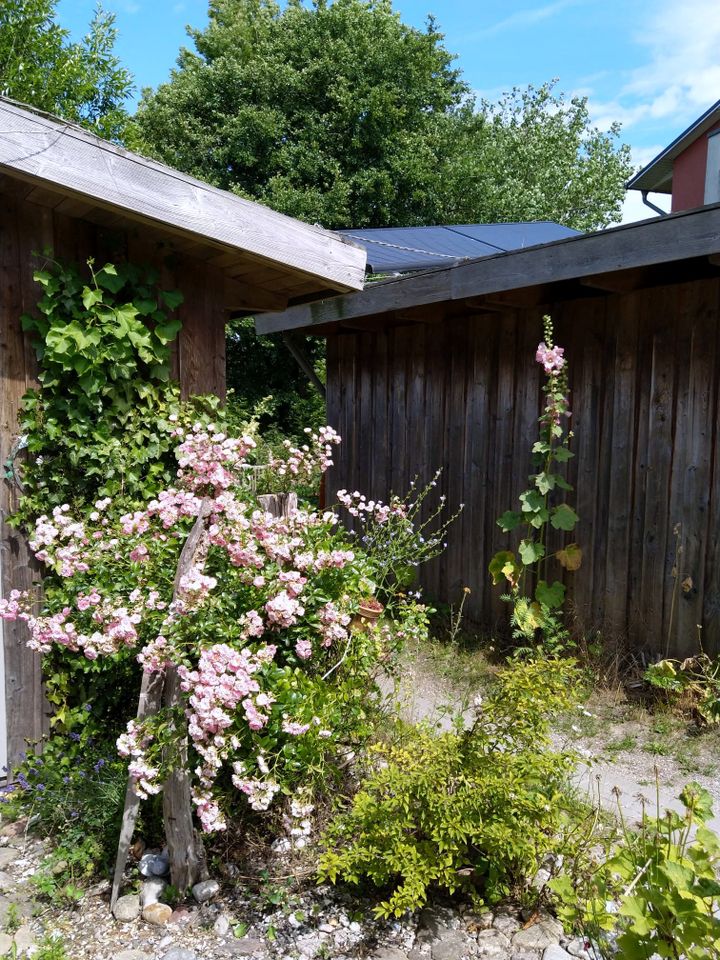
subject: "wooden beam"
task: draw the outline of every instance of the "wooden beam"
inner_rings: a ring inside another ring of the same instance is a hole
[[[281,310],[287,307],[288,297],[280,293],[275,293],[259,287],[254,287],[250,284],[238,282],[229,277],[225,277],[224,286],[225,308],[232,311],[252,311]]]
[[[610,293],[620,293],[631,292],[646,285],[651,277],[646,269],[635,269],[585,277],[579,280],[581,285]]]
[[[362,293],[338,297],[303,307],[290,308],[285,313],[258,318],[255,326],[260,334],[286,329],[304,328],[446,301],[463,300],[528,288],[590,278],[629,269],[646,267],[715,254],[720,250],[720,203],[635,224],[629,224],[587,235],[565,239],[539,246],[496,255],[396,280],[369,285]]]
[[[716,253],[708,256],[708,261],[714,266],[720,267],[720,253]]]
[[[332,233],[305,224],[230,193],[212,187],[172,169],[146,159],[100,139],[70,124],[63,124],[0,100],[0,167],[34,179],[38,185],[88,198],[119,211],[130,212],[154,223],[166,224],[197,238],[205,238],[258,255],[267,262],[295,270],[318,280],[320,288],[355,290],[363,288],[366,250]]]

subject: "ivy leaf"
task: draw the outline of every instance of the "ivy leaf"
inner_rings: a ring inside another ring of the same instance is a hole
[[[94,276],[98,285],[112,293],[118,293],[126,283],[125,278],[118,275],[116,270],[112,265],[108,264]]]
[[[527,539],[523,539],[519,546],[519,553],[524,565],[528,566],[545,556],[545,547],[542,543]]]
[[[570,571],[575,571],[579,569],[581,565],[583,556],[582,548],[576,543],[571,543],[559,551],[556,555],[558,560],[563,568]]]
[[[92,289],[86,286],[83,290],[82,302],[86,310],[88,310],[103,299],[103,294],[102,290],[96,289]]]
[[[183,303],[184,299],[183,294],[179,291],[164,291],[161,296],[164,302],[170,310],[175,310]]]
[[[514,511],[506,511],[496,522],[505,533],[510,532],[518,526],[522,519],[522,515]]]
[[[158,325],[154,328],[154,333],[163,344],[167,344],[176,338],[182,326],[181,322],[177,319],[169,320],[165,323]]]
[[[548,585],[546,581],[540,581],[537,585],[535,593],[535,597],[542,606],[551,609],[556,609],[561,607],[563,603],[565,595],[565,587],[560,581],[555,581],[552,585]]]
[[[550,521],[551,525],[556,529],[567,531],[572,531],[579,519],[576,513],[568,504],[564,503],[554,508],[551,514]]]

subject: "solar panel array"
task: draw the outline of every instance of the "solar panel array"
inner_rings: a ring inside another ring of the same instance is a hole
[[[519,249],[579,235],[579,231],[551,222],[539,221],[522,223],[455,225],[347,230],[336,231],[366,248],[368,255],[368,271],[374,273],[401,273],[425,270],[440,266],[450,266],[461,261]]]

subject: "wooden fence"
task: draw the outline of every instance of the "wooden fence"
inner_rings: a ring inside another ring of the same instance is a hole
[[[720,280],[704,279],[610,296],[564,302],[552,309],[558,343],[565,347],[570,366],[573,451],[568,477],[577,489],[569,496],[581,518],[574,536],[586,554],[580,571],[564,576],[577,628],[663,653],[668,649],[677,655],[696,652],[700,628],[705,650],[720,652],[720,453],[717,440],[720,357]],[[466,508],[448,536],[448,550],[421,573],[429,596],[457,603],[463,586],[471,587],[468,613],[491,632],[506,622],[506,611],[486,572],[491,555],[513,543],[496,525],[497,516],[517,505],[517,496],[526,488],[541,402],[541,372],[533,357],[541,334],[541,309],[507,309],[491,314],[468,310],[454,319],[385,328],[379,320],[375,332],[341,332],[328,335],[328,420],[344,438],[329,480],[329,493],[346,486],[385,499],[390,491],[403,492],[416,473],[424,482],[441,466],[444,474],[433,496],[445,492],[451,510],[463,502]]]

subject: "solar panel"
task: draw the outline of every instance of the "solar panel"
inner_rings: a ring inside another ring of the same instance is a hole
[[[336,231],[365,247],[368,254],[368,271],[374,273],[401,273],[425,270],[439,266],[450,266],[462,260],[472,259],[541,244],[578,235],[579,231],[551,222],[542,221],[522,223],[450,225],[420,227],[380,228]]]

